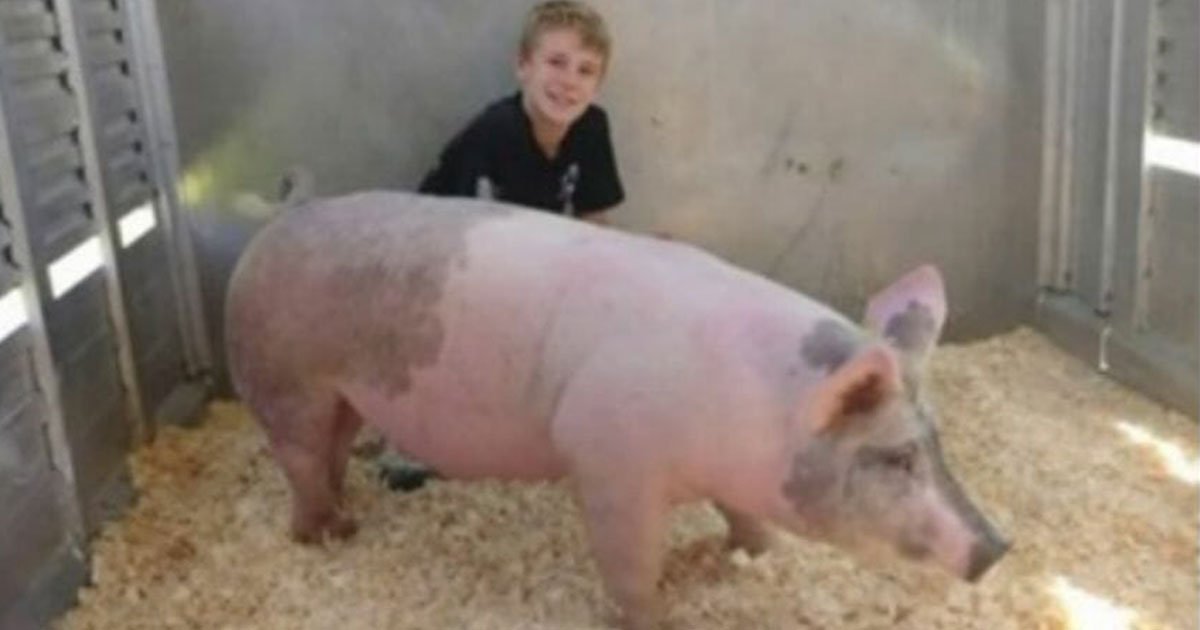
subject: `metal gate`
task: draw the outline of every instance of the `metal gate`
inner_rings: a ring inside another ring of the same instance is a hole
[[[202,378],[208,366],[186,246],[173,219],[173,135],[164,108],[161,66],[153,63],[157,45],[152,3],[128,0],[5,0],[0,3],[0,287],[0,541],[0,627],[37,626],[81,576],[86,540],[128,488],[121,478],[129,448],[152,433],[156,424],[203,400]]]
[[[1064,345],[1124,382],[1195,417],[1200,379],[1197,330],[1200,325],[1200,91],[1200,3],[1195,0],[1055,0],[1047,4],[1046,100],[1041,221],[1039,325]]]

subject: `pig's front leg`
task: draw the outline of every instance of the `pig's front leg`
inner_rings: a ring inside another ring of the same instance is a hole
[[[667,507],[661,497],[620,471],[615,479],[593,478],[577,480],[579,499],[584,515],[593,554],[608,592],[621,611],[619,626],[625,630],[653,630],[659,628],[664,611],[657,590],[662,567],[663,544]]]
[[[729,529],[728,546],[733,549],[742,549],[752,557],[760,555],[770,549],[774,545],[775,533],[764,523],[755,517],[717,503],[717,508],[726,521]]]

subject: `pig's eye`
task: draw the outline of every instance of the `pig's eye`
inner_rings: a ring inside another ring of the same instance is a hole
[[[890,469],[901,471],[911,474],[914,470],[915,466],[916,450],[911,445],[899,448],[886,450],[880,452],[879,459],[880,464]]]

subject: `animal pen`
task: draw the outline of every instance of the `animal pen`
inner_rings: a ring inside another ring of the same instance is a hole
[[[857,321],[868,296],[920,262],[939,266],[950,298],[946,338],[929,365],[947,457],[967,489],[1016,544],[985,581],[970,587],[890,559],[870,562],[797,538],[755,559],[722,548],[723,524],[707,505],[688,506],[675,513],[662,588],[672,622],[685,628],[1190,628],[1200,613],[1196,511],[1200,472],[1196,434],[1200,360],[1200,1],[1191,0],[1047,0],[1040,2],[757,0],[752,2],[595,0],[615,35],[615,54],[599,99],[609,113],[628,200],[615,212],[622,230],[665,233],[834,306]],[[258,429],[230,392],[220,314],[230,270],[251,235],[273,214],[279,175],[298,163],[311,170],[320,196],[373,188],[412,190],[452,133],[483,104],[510,91],[518,26],[531,1],[215,0],[0,0],[0,628],[600,628],[608,605],[564,485],[437,481],[411,495],[387,491],[366,458],[352,462],[348,491],[362,527],[355,538],[312,549],[287,540],[288,491]]]

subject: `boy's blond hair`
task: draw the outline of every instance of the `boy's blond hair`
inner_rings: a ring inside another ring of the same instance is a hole
[[[537,38],[546,31],[561,28],[569,28],[575,30],[580,36],[583,45],[598,52],[606,68],[611,54],[612,42],[603,17],[594,9],[583,2],[576,0],[548,0],[533,7],[527,15],[521,36],[519,52],[522,59],[526,59],[532,52],[537,43]]]

